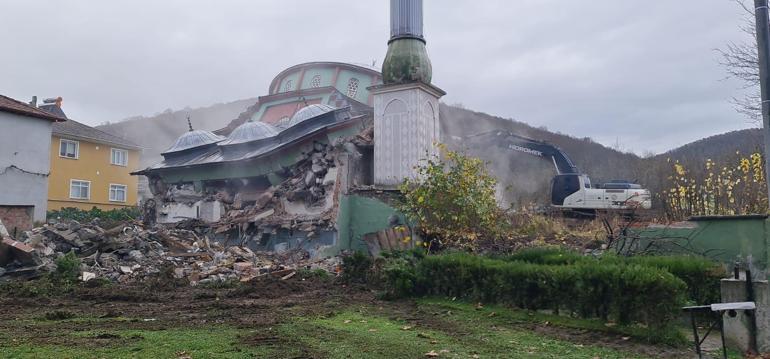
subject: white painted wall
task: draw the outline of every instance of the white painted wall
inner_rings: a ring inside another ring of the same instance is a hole
[[[158,211],[157,219],[158,223],[168,224],[172,223],[176,223],[189,218],[197,218],[207,222],[215,222],[219,220],[224,213],[224,205],[219,201],[207,201],[201,200],[191,204],[172,202],[161,205]]]
[[[44,221],[46,217],[48,189],[48,179],[47,175],[50,171],[51,132],[52,121],[24,116],[0,111],[0,205],[34,205],[34,221]],[[31,174],[9,167],[14,166],[28,172],[46,174],[46,176]]]
[[[436,153],[438,149],[433,145],[440,140],[438,101],[443,94],[436,91],[432,88],[419,83],[406,84],[383,87],[374,90],[374,183],[379,186],[386,187],[393,187],[398,185],[406,178],[413,178],[417,175],[414,167],[429,156]]]

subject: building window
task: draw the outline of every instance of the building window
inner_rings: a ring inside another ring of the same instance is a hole
[[[284,87],[284,92],[287,92],[292,90],[293,88],[293,80],[290,79],[286,81]]]
[[[321,83],[321,77],[320,75],[316,75],[311,79],[310,86],[312,88],[316,88],[320,87]]]
[[[123,166],[127,166],[127,161],[128,153],[126,150],[113,148],[111,150],[111,164],[116,165]]]
[[[356,97],[359,85],[359,80],[356,78],[352,78],[348,81],[347,92],[347,96],[351,98],[355,98]]]
[[[79,156],[79,142],[65,139],[60,139],[60,157],[63,157],[77,159]]]
[[[110,184],[109,193],[109,201],[118,202],[126,202],[127,186],[118,184]]]
[[[86,200],[90,198],[90,182],[81,180],[70,180],[70,199],[84,199]]]

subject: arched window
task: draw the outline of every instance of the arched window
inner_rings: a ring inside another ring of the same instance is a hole
[[[356,97],[359,85],[359,80],[356,78],[352,78],[348,81],[347,92],[347,96],[351,98],[355,98]]]
[[[286,81],[284,87],[284,92],[287,92],[292,90],[293,88],[293,80],[290,79]]]
[[[312,77],[310,84],[310,88],[316,88],[320,87],[321,83],[321,77],[320,75],[316,75]]]

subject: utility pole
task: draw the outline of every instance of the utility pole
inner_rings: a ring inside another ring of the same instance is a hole
[[[763,123],[764,145],[765,172],[766,182],[768,185],[768,191],[770,191],[770,96],[770,61],[770,28],[768,25],[768,0],[754,0],[755,8],[756,32],[758,51],[761,95],[761,108]]]

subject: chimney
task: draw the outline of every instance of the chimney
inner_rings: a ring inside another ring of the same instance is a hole
[[[63,98],[59,96],[55,99],[55,103],[58,108],[61,108],[62,103],[63,99]]]
[[[32,99],[29,104],[33,107],[37,107],[37,96],[33,96]]]

